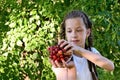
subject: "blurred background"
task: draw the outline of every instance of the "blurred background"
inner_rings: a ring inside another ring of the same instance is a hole
[[[55,76],[51,69],[51,66],[49,62],[49,54],[47,49],[48,47],[57,43],[58,35],[59,31],[59,27],[65,14],[72,10],[81,10],[85,12],[89,17],[91,21],[93,24],[92,28],[93,28],[94,47],[95,47],[99,50],[102,55],[108,58],[114,62],[115,66],[115,70],[112,72],[108,72],[98,67],[97,66],[98,73],[100,80],[120,80],[120,27],[120,0],[0,0],[0,80],[55,80]]]

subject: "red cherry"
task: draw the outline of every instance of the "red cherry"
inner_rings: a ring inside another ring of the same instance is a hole
[[[50,52],[50,56],[49,56],[53,61],[57,60],[58,62],[62,62],[62,60],[66,60],[65,61],[69,59],[67,58],[71,57],[63,54],[64,53],[67,51],[64,49],[59,47],[61,46],[57,45],[55,46],[51,46],[48,48],[49,54]]]
[[[61,54],[60,57],[61,58],[65,57]]]
[[[62,60],[60,61],[64,60],[64,58],[59,58]]]
[[[59,55],[63,54],[61,49],[60,51],[59,49],[58,53]]]
[[[58,63],[60,60],[59,56],[57,59]]]
[[[57,52],[53,51],[52,50],[52,54],[55,54]]]
[[[52,56],[55,61],[56,59],[58,58],[54,55]]]

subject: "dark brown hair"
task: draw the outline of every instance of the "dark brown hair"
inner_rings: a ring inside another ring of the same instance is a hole
[[[60,37],[61,39],[65,39],[65,22],[67,19],[79,17],[83,19],[84,24],[85,24],[87,29],[89,29],[90,27],[91,31],[92,31],[91,27],[92,29],[92,24],[89,19],[87,15],[83,12],[78,10],[73,10],[75,11],[72,11],[65,16],[63,21],[61,25]],[[88,41],[85,45],[86,48],[87,46],[87,48],[92,46],[92,41],[93,43],[92,38],[91,32],[89,38],[88,36]]]

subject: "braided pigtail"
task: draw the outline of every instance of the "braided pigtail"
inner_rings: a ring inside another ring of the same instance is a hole
[[[60,33],[59,36],[60,34],[60,39],[65,39],[65,21],[63,21],[60,27]]]

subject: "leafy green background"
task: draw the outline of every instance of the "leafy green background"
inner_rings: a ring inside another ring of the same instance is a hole
[[[58,35],[59,29],[60,24],[65,14],[72,10],[81,10],[85,12],[90,18],[93,24],[94,46],[95,47],[100,51],[102,55],[108,58],[114,62],[115,66],[115,70],[112,72],[108,72],[98,67],[98,72],[100,80],[116,80],[120,79],[120,75],[119,77],[120,71],[120,1],[118,0],[0,0],[0,79],[3,80],[21,80],[25,79],[36,80],[55,80],[55,76],[51,69],[51,66],[49,62],[47,47],[56,44]]]

